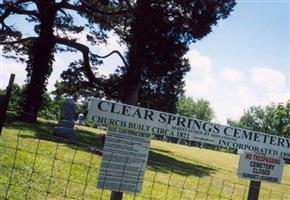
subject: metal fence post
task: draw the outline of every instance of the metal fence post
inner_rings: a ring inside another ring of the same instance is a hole
[[[261,182],[259,181],[255,181],[251,180],[250,183],[248,196],[248,200],[258,200],[260,190]]]
[[[2,100],[1,99],[0,106],[0,136],[1,134],[4,123],[9,102],[12,90],[15,77],[15,74],[11,74],[10,76],[9,83],[6,89],[6,94]]]
[[[110,200],[122,200],[123,197],[123,193],[121,192],[112,191],[111,194]]]

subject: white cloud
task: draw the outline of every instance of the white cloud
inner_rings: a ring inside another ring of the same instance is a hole
[[[243,113],[247,109],[251,106],[260,105],[264,106],[274,102],[274,103],[285,102],[289,97],[289,86],[288,88],[285,75],[275,69],[267,68],[246,66],[241,69],[231,68],[229,67],[220,69],[215,66],[212,66],[212,60],[207,56],[200,53],[196,50],[191,50],[190,58],[194,58],[195,62],[191,61],[190,63],[193,64],[192,69],[186,76],[185,81],[185,85],[186,95],[195,98],[193,99],[203,98],[209,101],[214,109],[216,118],[214,122],[225,123],[228,118],[235,119],[237,120]],[[196,62],[198,61],[202,62],[199,64]]]
[[[9,81],[10,75],[12,73],[16,75],[15,78],[15,82],[23,84],[23,83],[26,78],[26,76],[25,65],[21,63],[16,62],[12,60],[8,60],[3,58],[2,55],[2,48],[0,45],[0,89],[5,89]]]
[[[215,80],[210,76],[209,76],[202,78],[196,78],[194,74],[195,73],[190,73],[187,75],[185,88],[186,94],[186,95],[196,97],[206,98],[209,93],[215,88]]]
[[[188,57],[191,68],[190,72],[187,74],[186,79],[185,91],[188,96],[199,97],[206,97],[210,90],[214,88],[215,86],[215,81],[212,76],[212,63],[209,57],[203,55],[195,49],[191,49],[185,56],[186,59]]]
[[[191,49],[185,56],[185,58],[188,58],[191,67],[191,71],[195,72],[197,74],[202,76],[203,75],[207,75],[210,73],[212,68],[212,64],[210,58],[207,57],[203,55],[198,51],[194,49]]]
[[[256,84],[263,87],[268,90],[274,91],[278,91],[282,89],[286,86],[286,79],[284,75],[280,72],[273,69],[258,67],[254,67],[250,69],[251,80]]]
[[[229,69],[228,67],[223,70],[222,71],[220,74],[221,78],[225,81],[231,83],[236,83],[241,82],[244,78],[244,73],[242,71],[230,68]]]
[[[8,84],[10,76],[11,73],[15,74],[15,83],[21,84],[21,86],[24,82],[26,78],[26,74],[27,74],[25,70],[25,66],[24,64],[11,61],[8,61],[4,59],[0,61],[1,62],[0,67],[0,88],[5,89]]]

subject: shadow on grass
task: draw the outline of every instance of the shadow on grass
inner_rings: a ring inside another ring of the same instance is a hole
[[[201,177],[204,176],[208,176],[212,173],[216,171],[216,169],[209,167],[184,161],[182,161],[178,160],[173,157],[165,155],[161,153],[156,152],[151,150],[149,153],[148,166],[154,171],[162,172],[165,173],[169,173],[173,172],[177,174],[185,176],[192,175]]]
[[[21,138],[26,138],[43,140],[52,142],[61,143],[66,145],[71,148],[96,154],[101,155],[100,149],[102,148],[103,140],[102,134],[99,135],[95,133],[85,130],[77,129],[77,142],[62,138],[52,135],[53,128],[56,126],[56,122],[50,121],[38,121],[33,124],[26,123],[18,121],[13,115],[7,121],[5,125],[6,128],[16,129],[20,129],[24,131],[20,135]],[[213,168],[204,166],[201,165],[179,160],[171,156],[172,152],[164,150],[156,149],[151,149],[149,155],[148,166],[151,170],[160,172],[165,173],[171,173],[173,172],[180,175],[209,176],[212,172],[217,171]]]
[[[102,138],[102,134],[95,133],[85,130],[81,130],[77,127],[75,128],[76,132],[76,140],[72,141],[64,138],[57,137],[52,134],[54,128],[58,123],[54,121],[40,120],[34,123],[27,123],[19,121],[16,115],[12,114],[9,114],[5,123],[4,127],[8,129],[15,129],[20,130],[20,137],[25,138],[37,139],[66,144],[70,147],[74,149],[78,148],[79,149],[86,149],[91,146],[98,147],[96,148],[101,148],[103,143]]]
[[[5,128],[11,129],[15,129],[28,130],[32,132],[41,132],[49,134],[50,132],[56,124],[56,122],[47,120],[47,121],[38,120],[38,121],[32,124],[33,123],[28,123],[20,121],[18,116],[14,113],[8,112],[6,118],[6,122],[4,125]]]

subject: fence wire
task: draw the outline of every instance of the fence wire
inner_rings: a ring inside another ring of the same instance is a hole
[[[37,135],[30,132],[19,130],[19,133],[5,133],[0,138],[0,199],[7,200],[39,200],[46,199],[56,200],[60,199],[105,200],[110,199],[110,191],[96,188],[101,164],[102,150],[94,146],[88,144],[76,142],[46,134],[37,133]],[[188,169],[177,165],[159,162],[154,162],[149,158],[141,193],[124,193],[123,200],[139,199],[162,200],[209,199],[247,199],[249,184],[236,183],[213,176],[203,168]],[[270,185],[269,187],[262,187],[260,191],[260,199],[279,199],[283,200],[290,199],[290,186],[282,183],[280,186],[285,192],[273,190]]]

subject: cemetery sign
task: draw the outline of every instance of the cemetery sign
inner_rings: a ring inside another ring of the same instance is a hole
[[[240,178],[248,179],[256,181],[263,181],[275,183],[280,183],[283,171],[284,165],[284,160],[280,158],[276,158],[264,155],[257,154],[248,152],[242,152],[244,153],[240,155],[239,167],[238,168],[238,173],[237,173]]]
[[[271,155],[277,157],[290,158],[290,139],[277,136],[240,128],[222,125],[201,120],[177,115],[124,104],[93,98],[91,98],[87,119],[92,122],[101,125],[124,128],[143,132],[147,132],[152,134],[178,138],[193,141],[197,141],[229,148],[239,149],[251,152],[255,152],[260,154]]]

